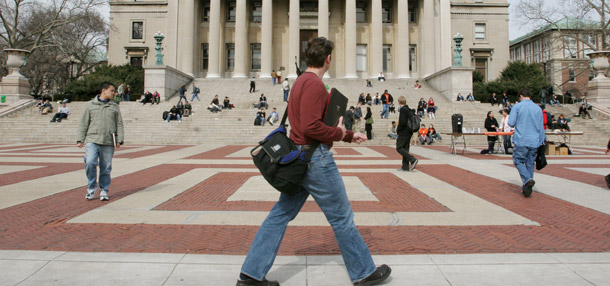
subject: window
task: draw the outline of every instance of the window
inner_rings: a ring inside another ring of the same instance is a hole
[[[486,24],[482,23],[476,23],[475,26],[475,40],[486,40]]]
[[[570,68],[569,71],[569,81],[571,82],[575,82],[576,80],[575,70],[572,68]]]
[[[136,21],[132,22],[132,39],[136,40],[140,40],[143,39],[143,22],[141,21]]]
[[[584,41],[583,45],[583,49],[584,57],[588,57],[587,55],[592,52],[594,52],[597,47],[597,45],[596,36],[593,34],[586,34],[584,35],[583,36],[583,41]]]
[[[366,71],[367,63],[367,45],[363,44],[358,44],[357,46],[356,65],[356,69],[359,73],[360,72]]]
[[[260,0],[253,0],[252,3],[252,22],[259,23],[263,22],[262,21],[262,1]]]
[[[564,39],[564,56],[566,59],[575,58],[577,57],[577,42],[575,38],[567,36],[565,36]]]
[[[234,67],[235,57],[235,52],[234,43],[226,43],[226,70],[228,71],[232,71]]]
[[[131,57],[130,60],[130,65],[134,67],[142,67],[143,63],[143,58],[141,57]]]
[[[366,6],[367,2],[362,0],[357,0],[356,5],[356,22],[359,23],[366,23],[367,21],[367,13]]]
[[[543,40],[543,60],[546,61],[550,60],[551,56],[551,46],[550,42],[548,38],[547,38]]]
[[[510,52],[510,60],[511,62],[515,62],[516,61],[515,56],[515,49],[511,49]]]
[[[534,45],[534,63],[539,63],[541,60],[541,54],[540,45],[540,41],[536,40],[538,41],[535,41],[533,47]]]
[[[210,1],[208,0],[206,0],[202,2],[203,13],[202,14],[202,22],[209,22],[210,12]]]
[[[208,68],[209,50],[209,48],[208,43],[203,43],[202,46],[202,68],[203,70],[207,70]]]
[[[251,70],[260,70],[261,68],[261,44],[259,43],[252,43],[251,46]]]
[[[317,0],[313,1],[309,0],[301,0],[300,3],[300,12],[318,12],[318,2]]]
[[[527,64],[531,64],[532,62],[531,44],[529,43],[528,42],[525,46],[524,54],[525,56],[525,61]]]
[[[522,47],[520,46],[516,48],[515,55],[516,61],[523,61],[522,55],[521,50],[522,52]]]
[[[236,14],[236,1],[234,0],[227,0],[227,10],[226,8],[227,14],[226,21],[229,22],[235,22]]]
[[[391,45],[383,45],[383,71],[385,72],[392,71],[392,62]]]
[[[411,0],[408,5],[408,16],[409,22],[414,23],[416,22],[416,12],[417,6],[416,8],[415,2],[411,2]]]
[[[393,4],[391,0],[384,0],[382,3],[382,22],[385,23],[392,23],[392,4]]]
[[[409,54],[410,58],[409,65],[409,71],[416,71],[417,69],[417,55],[416,50],[417,52],[417,46],[415,45],[410,45],[410,49]]]

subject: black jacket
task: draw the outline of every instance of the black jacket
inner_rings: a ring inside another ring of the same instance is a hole
[[[410,136],[414,133],[410,131],[409,131],[407,127],[407,122],[409,117],[414,116],[415,116],[414,111],[407,106],[409,105],[405,105],[399,109],[399,120],[397,128],[397,134],[400,136]]]
[[[344,125],[351,125],[353,124],[354,114],[351,110],[352,109],[348,109],[345,114],[344,117],[344,121],[343,119]]]
[[[385,93],[380,96],[382,104],[388,104],[393,103],[393,99],[392,95],[388,93],[388,99],[386,99]],[[389,98],[389,102],[388,100]]]

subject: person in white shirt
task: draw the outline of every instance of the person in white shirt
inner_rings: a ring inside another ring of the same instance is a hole
[[[61,122],[62,119],[67,118],[70,113],[70,109],[67,107],[65,102],[62,102],[58,112],[56,113],[55,114],[50,122]]]
[[[501,120],[500,127],[500,131],[505,132],[513,132],[515,128],[513,128],[508,125],[509,115],[509,110],[505,109],[501,111],[503,115],[503,117]],[[505,154],[510,154],[508,150],[510,149],[508,148],[512,148],[511,135],[502,135],[504,150],[505,150]]]
[[[278,121],[279,120],[279,116],[277,112],[275,107],[273,107],[272,112],[271,111],[270,115],[267,120],[271,126],[273,123]]]
[[[282,89],[284,94],[284,102],[287,102],[288,100],[290,89],[290,85],[287,78],[283,81],[282,85]]]

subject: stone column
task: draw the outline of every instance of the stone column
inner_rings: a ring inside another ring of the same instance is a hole
[[[329,34],[329,0],[319,0],[318,7],[318,36],[321,37],[326,37],[328,40]]]
[[[394,70],[397,75],[396,77],[401,79],[410,78],[410,73],[409,69],[410,59],[409,24],[408,1],[398,1],[397,25],[396,44],[393,48],[393,53],[395,56]]]
[[[452,40],[451,23],[451,0],[440,0],[440,33],[441,39],[440,43],[441,63],[441,70],[446,68],[452,66],[452,51],[451,49],[452,45],[451,38]]]
[[[434,73],[436,65],[435,52],[435,32],[434,2],[435,0],[426,0],[424,1],[423,15],[420,20],[420,25],[421,29],[419,53],[422,54],[421,61],[419,61],[420,70],[422,70],[421,77],[425,77]]]
[[[271,78],[272,67],[273,59],[272,61],[273,53],[273,18],[272,20],[273,13],[272,4],[272,0],[262,0],[262,11],[261,34],[261,69],[260,78]]]
[[[371,19],[371,33],[369,48],[370,46],[369,71],[369,77],[376,78],[379,73],[383,71],[383,37],[382,14],[382,0],[372,0]]]
[[[182,59],[182,71],[187,74],[193,76],[194,57],[195,35],[195,0],[186,0],[182,11],[183,21],[183,25],[182,29],[183,33],[183,37],[179,40],[184,43],[181,47]]]
[[[236,0],[236,14],[235,37],[235,64],[234,69],[233,78],[246,78],[246,59],[248,42],[247,31],[247,25],[248,19],[246,14],[246,10],[247,0]]]
[[[356,0],[346,0],[345,31],[345,78],[357,78],[356,69],[356,5]]]
[[[220,0],[210,0],[210,11],[208,41],[209,52],[208,57],[209,58],[208,65],[208,69],[207,78],[220,78],[220,65],[219,67],[220,58]]]
[[[298,58],[300,49],[300,0],[290,0],[289,13],[289,46],[288,44],[289,52],[289,62],[292,62],[296,58]],[[296,68],[293,64],[288,64],[288,70],[289,72],[287,76],[289,78],[297,78]]]

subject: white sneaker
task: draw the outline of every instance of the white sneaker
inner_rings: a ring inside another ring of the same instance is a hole
[[[103,201],[107,201],[109,200],[108,191],[106,190],[102,190],[100,193],[100,200]]]
[[[89,189],[85,197],[88,200],[92,200],[94,197],[96,190],[90,191]]]

